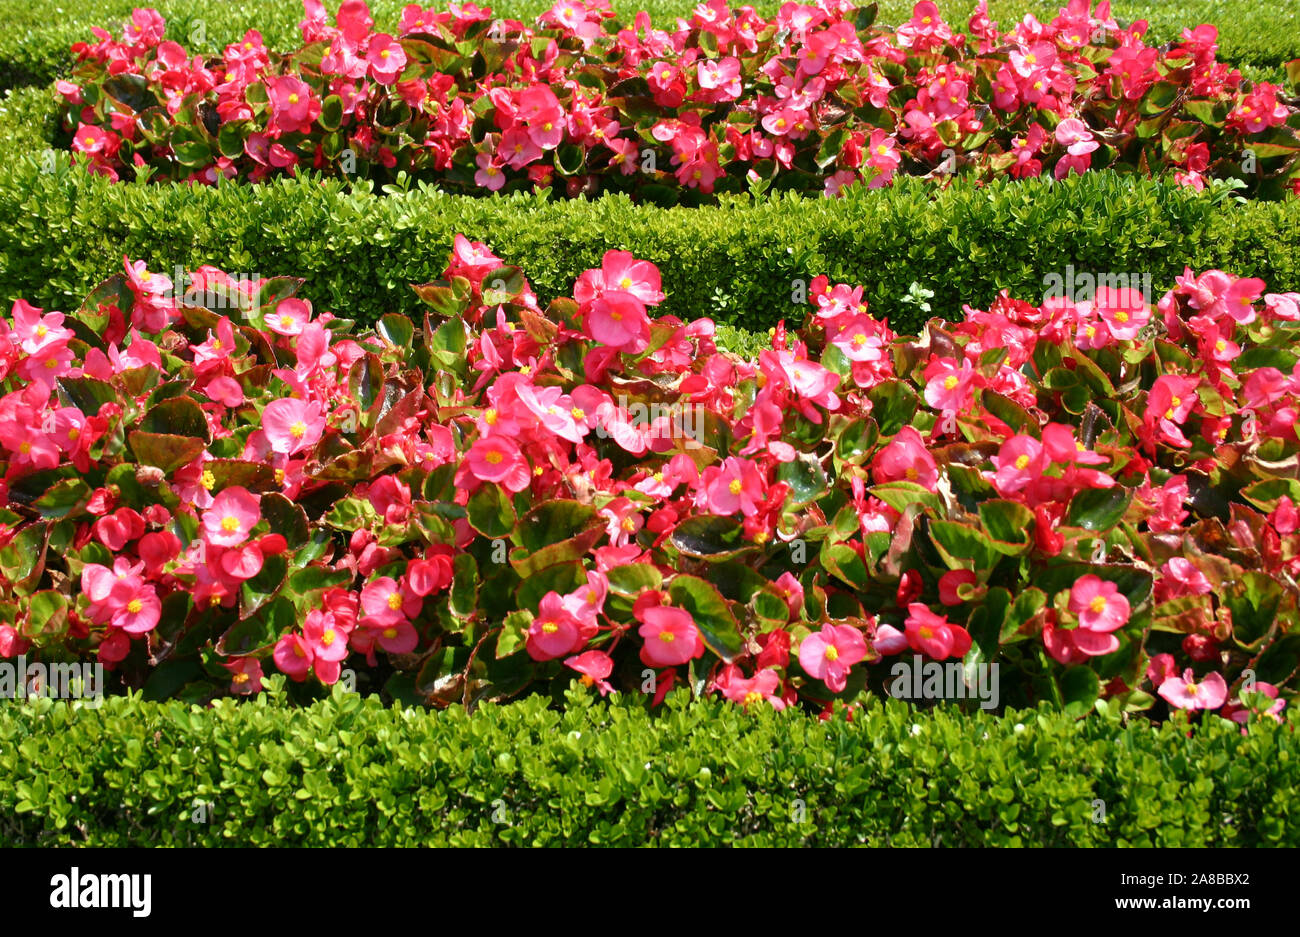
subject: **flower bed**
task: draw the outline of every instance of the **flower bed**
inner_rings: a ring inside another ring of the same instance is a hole
[[[701,201],[717,192],[789,189],[837,194],[851,185],[885,186],[900,172],[944,180],[958,172],[976,177],[1066,175],[1106,165],[1141,174],[1168,174],[1199,189],[1211,178],[1239,179],[1256,196],[1279,198],[1300,185],[1300,117],[1277,85],[1242,82],[1239,73],[1216,61],[1216,28],[1201,25],[1168,48],[1146,45],[1144,20],[1122,30],[1104,1],[1092,12],[1086,0],[1074,0],[1048,25],[1031,19],[1000,32],[982,2],[963,34],[952,31],[929,0],[917,4],[909,21],[893,31],[872,30],[874,9],[788,7],[769,22],[747,7],[733,12],[716,0],[673,30],[653,29],[643,13],[632,28],[605,32],[611,13],[602,3],[557,3],[535,29],[471,5],[442,11],[409,5],[392,33],[378,32],[365,2],[345,0],[332,25],[320,0],[305,0],[304,47],[284,56],[267,49],[256,29],[226,48],[222,61],[206,61],[163,37],[165,24],[155,10],[137,9],[119,38],[97,29],[95,43],[78,43],[74,80],[59,82],[73,151],[85,155],[92,170],[116,178],[136,170],[155,180],[259,179],[304,168],[342,176],[431,178],[448,190],[475,193],[551,187],[570,196],[622,190],[661,204]]]
[[[662,694],[683,683],[751,705],[826,707],[834,697],[883,690],[896,655],[1000,665],[1003,704],[1049,699],[1077,713],[1093,706],[1202,708],[1246,721],[1251,710],[1276,714],[1297,670],[1296,355],[1300,294],[1268,293],[1262,280],[1188,271],[1153,309],[1138,290],[1101,287],[1091,301],[1000,299],[951,326],[934,319],[916,340],[869,316],[859,288],[813,281],[807,322],[749,362],[715,350],[712,321],[650,316],[663,294],[658,269],[617,250],[543,310],[519,269],[502,265],[486,246],[459,238],[442,281],[414,288],[429,308],[421,330],[394,314],[364,333],[297,297],[298,280],[237,281],[204,267],[180,285],[131,261],[68,316],[17,302],[0,340],[7,394],[0,400],[0,445],[5,453],[0,653],[55,660],[92,652],[127,684],[194,698],[254,691],[270,666],[311,687],[349,679],[438,705],[561,687],[576,676],[597,687]]]

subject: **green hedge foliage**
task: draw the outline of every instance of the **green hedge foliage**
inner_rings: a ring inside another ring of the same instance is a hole
[[[225,44],[241,37],[248,28],[258,28],[271,48],[287,48],[301,38],[297,28],[303,6],[296,0],[0,0],[0,20],[6,27],[0,38],[0,88],[34,84],[45,85],[69,69],[71,43],[90,39],[90,27],[111,28],[137,6],[153,6],[168,20],[168,38],[196,46],[194,51],[219,54]],[[1231,63],[1277,71],[1282,64],[1300,56],[1300,9],[1293,3],[1249,5],[1232,0],[1118,0],[1112,4],[1113,16],[1122,21],[1149,20],[1152,36],[1164,42],[1178,37],[1183,29],[1208,22],[1220,29],[1220,58]],[[645,9],[656,23],[670,22],[678,16],[689,17],[697,0],[621,0],[613,5],[619,19],[628,22],[637,10]],[[1010,24],[1030,13],[1045,21],[1054,17],[1065,0],[990,0],[990,13],[999,23]],[[528,21],[553,5],[549,0],[503,0],[489,5],[496,15]],[[977,0],[940,0],[939,8],[949,23],[963,30]],[[897,25],[910,17],[913,0],[883,0],[880,4],[879,22]],[[407,0],[368,0],[377,23],[395,22]],[[768,16],[779,8],[782,0],[750,0],[757,11]]]
[[[318,307],[369,323],[388,311],[416,313],[419,301],[408,285],[437,279],[456,232],[487,243],[499,256],[525,270],[543,302],[569,292],[576,277],[611,249],[624,249],[659,266],[668,298],[659,311],[690,319],[705,315],[727,324],[764,331],[782,317],[800,320],[807,309],[793,304],[795,282],[826,273],[833,282],[862,284],[874,314],[906,332],[935,314],[959,319],[964,301],[985,308],[1003,287],[1022,299],[1043,295],[1045,274],[1075,271],[1150,273],[1157,296],[1185,269],[1219,268],[1262,278],[1277,292],[1300,289],[1300,201],[1242,204],[1160,183],[1096,172],[1066,180],[1003,181],[981,188],[954,186],[944,191],[914,180],[840,200],[783,198],[754,202],[745,197],[707,208],[669,209],[634,205],[623,196],[561,202],[532,197],[465,199],[424,188],[385,197],[311,178],[288,179],[261,186],[225,185],[216,188],[114,184],[68,165],[64,156],[49,154],[56,171],[46,173],[36,157],[0,169],[0,302],[21,298],[47,309],[72,309],[128,255],[162,271],[208,263],[230,272],[307,277],[306,296]],[[913,283],[934,293],[927,305],[906,298]]]
[[[341,692],[306,709],[291,709],[266,694],[240,704],[220,700],[209,709],[109,697],[96,709],[44,699],[0,706],[0,841],[8,845],[616,845],[1027,845],[1253,846],[1300,845],[1300,719],[1241,728],[1214,717],[1190,728],[1182,717],[1156,728],[1143,721],[1124,726],[1098,715],[1080,722],[1045,710],[994,716],[937,710],[921,713],[898,701],[876,702],[825,723],[796,712],[751,714],[718,700],[692,701],[680,690],[654,715],[639,700],[598,703],[575,689],[561,713],[539,698],[467,712],[457,707],[438,713],[384,708],[374,699]]]

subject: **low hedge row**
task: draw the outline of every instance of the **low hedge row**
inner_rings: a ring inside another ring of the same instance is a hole
[[[168,38],[196,46],[195,52],[218,53],[250,28],[257,28],[271,47],[283,47],[299,35],[297,25],[302,16],[302,3],[292,0],[155,0],[0,0],[0,20],[7,28],[0,40],[0,88],[47,84],[70,68],[72,43],[86,39],[90,26],[109,28],[139,6],[153,6],[168,20]],[[1210,22],[1219,27],[1220,58],[1234,64],[1277,71],[1285,62],[1300,56],[1300,9],[1276,4],[1246,7],[1231,0],[1120,0],[1112,4],[1113,15],[1123,21],[1148,19],[1154,40],[1166,41],[1178,38],[1183,29]],[[1045,22],[1053,18],[1065,0],[991,0],[990,15],[1000,23],[1011,24],[1031,13]],[[620,20],[629,20],[635,11],[645,9],[656,23],[670,23],[676,16],[689,16],[696,0],[621,0],[614,8]],[[528,21],[554,5],[546,0],[506,0],[489,5],[496,15]],[[881,0],[879,21],[895,25],[910,17],[913,0]],[[946,21],[963,25],[977,4],[972,0],[944,0],[938,4]],[[370,5],[377,21],[395,21],[406,0],[371,0]],[[754,0],[750,4],[762,15],[772,15],[782,4],[776,0]]]
[[[220,700],[208,710],[113,696],[95,708],[44,699],[0,706],[0,840],[9,845],[556,845],[1070,845],[1246,846],[1300,845],[1300,719],[1253,725],[1248,734],[1215,716],[1192,728],[1181,716],[1156,728],[1145,722],[1124,725],[1099,716],[1080,721],[1043,710],[994,716],[934,710],[921,713],[898,701],[875,702],[825,722],[793,712],[756,711],[676,693],[653,716],[638,699],[599,703],[575,687],[560,713],[538,697],[468,713],[457,707],[438,713],[383,708],[376,700],[344,692],[304,709],[289,709],[267,694],[240,704]]]
[[[733,325],[764,330],[782,317],[801,318],[807,308],[793,305],[798,283],[824,273],[834,282],[862,283],[873,312],[905,332],[935,314],[959,319],[962,302],[985,306],[1005,287],[1021,298],[1043,295],[1046,274],[1076,271],[1148,273],[1157,296],[1188,266],[1263,278],[1277,292],[1300,289],[1300,202],[1238,204],[1162,183],[1096,173],[1059,182],[1030,180],[946,189],[906,179],[891,189],[857,193],[845,199],[732,199],[715,208],[667,209],[635,205],[623,196],[552,203],[535,197],[465,199],[422,188],[398,196],[380,197],[320,179],[286,179],[262,186],[165,187],[110,183],[68,165],[64,155],[49,153],[53,173],[29,157],[0,170],[0,302],[24,298],[43,308],[69,309],[121,265],[124,254],[163,271],[209,263],[230,272],[307,277],[306,294],[316,305],[367,323],[390,311],[416,313],[419,301],[408,285],[437,279],[456,232],[486,243],[507,262],[524,268],[543,303],[570,290],[575,279],[611,249],[625,250],[660,267],[667,299],[659,311],[690,319],[705,315]],[[912,283],[934,292],[928,306],[907,298]]]

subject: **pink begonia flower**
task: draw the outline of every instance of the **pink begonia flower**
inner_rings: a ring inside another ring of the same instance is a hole
[[[382,85],[393,85],[407,64],[407,57],[401,45],[388,34],[378,33],[371,37],[366,58],[371,78]]]
[[[780,678],[775,668],[766,668],[759,671],[751,678],[746,678],[740,675],[738,668],[731,667],[725,673],[724,678],[719,678],[717,685],[725,698],[735,703],[748,707],[765,702],[769,703],[777,711],[783,710],[786,704],[779,694]]]
[[[502,435],[495,434],[478,439],[469,449],[465,460],[473,476],[481,481],[497,483],[514,493],[527,488],[532,475],[527,461],[514,441]]]
[[[1266,285],[1264,280],[1257,278],[1240,278],[1231,283],[1223,298],[1223,305],[1227,315],[1240,324],[1250,324],[1257,316],[1252,305],[1263,295]]]
[[[46,349],[62,345],[76,336],[71,330],[62,326],[64,315],[55,311],[41,316],[42,310],[32,306],[19,298],[13,304],[11,312],[14,322],[13,334],[21,343],[21,349],[30,355],[37,355]]]
[[[249,543],[238,547],[221,549],[219,563],[220,569],[233,580],[245,581],[254,577],[262,570],[264,563],[264,555],[257,544]]]
[[[900,653],[910,646],[906,633],[890,624],[880,624],[877,628],[871,643],[874,650],[881,655],[891,655]]]
[[[587,270],[579,278],[574,289],[574,298],[580,305],[612,292],[621,292],[631,296],[644,305],[655,305],[663,301],[661,277],[657,267],[649,261],[637,260],[630,252],[611,250],[604,255],[601,268]]]
[[[263,672],[260,660],[253,657],[239,657],[221,665],[232,674],[230,692],[235,694],[246,695],[258,693],[263,689]]]
[[[212,544],[224,547],[235,547],[243,544],[261,518],[260,509],[260,496],[254,495],[240,485],[223,489],[215,498],[201,519],[206,540]]]
[[[534,660],[543,661],[569,656],[584,643],[580,622],[569,612],[560,593],[551,591],[544,596],[539,605],[539,612],[529,627],[525,646],[528,653]]]
[[[1129,341],[1136,339],[1139,333],[1150,319],[1150,310],[1142,293],[1138,290],[1130,288],[1117,289],[1107,286],[1097,288],[1093,301],[1093,309],[1100,314],[1112,336],[1118,340]]]
[[[267,405],[262,413],[262,427],[272,451],[284,455],[291,455],[313,448],[321,439],[325,426],[324,414],[320,403],[296,398],[280,398]]]
[[[320,115],[321,103],[314,95],[310,86],[300,79],[292,76],[272,77],[264,81],[271,108],[271,129],[273,133],[310,133],[312,122]]]
[[[598,570],[591,570],[586,573],[587,582],[563,597],[564,607],[589,630],[597,625],[598,616],[603,609],[609,588],[609,581],[605,573]]]
[[[925,400],[932,408],[947,412],[960,412],[966,410],[974,401],[974,387],[977,375],[968,359],[963,359],[960,365],[952,358],[938,358],[925,369],[926,386],[924,393]]]
[[[587,307],[586,326],[589,337],[600,343],[621,351],[636,353],[648,343],[650,331],[650,322],[644,306],[635,296],[626,292],[612,291],[598,297]]]
[[[1171,706],[1181,709],[1216,709],[1223,705],[1227,698],[1227,686],[1222,676],[1216,672],[1210,674],[1199,683],[1196,682],[1192,668],[1187,668],[1181,678],[1175,676],[1164,681],[1156,692]]]
[[[1158,687],[1166,681],[1176,676],[1177,672],[1174,656],[1168,653],[1155,654],[1150,660],[1146,672],[1146,676],[1153,686]]]
[[[1181,448],[1190,448],[1192,444],[1183,433],[1181,425],[1190,417],[1192,411],[1200,402],[1197,390],[1200,383],[1199,378],[1168,374],[1156,379],[1147,397],[1147,405],[1143,418],[1143,437],[1149,447],[1157,441]]]
[[[278,334],[290,337],[300,335],[311,317],[311,306],[307,301],[291,297],[283,300],[279,303],[274,311],[265,317],[265,323],[267,328]]]
[[[1275,722],[1281,722],[1281,711],[1285,708],[1287,701],[1279,698],[1279,689],[1275,685],[1264,682],[1256,682],[1253,692],[1256,696],[1251,700],[1250,696],[1251,692],[1243,687],[1240,696],[1227,704],[1219,714],[1226,718],[1235,721],[1244,726],[1249,722],[1252,712],[1272,718]],[[1260,695],[1272,701],[1265,710]]]
[[[1110,633],[1124,626],[1128,622],[1131,612],[1130,603],[1113,582],[1105,581],[1092,574],[1081,576],[1070,590],[1068,609],[1078,617],[1079,623],[1078,633],[1072,636],[1079,643],[1078,639],[1095,642],[1098,647],[1104,646],[1108,649],[1100,653],[1109,653],[1118,648],[1118,641]]]
[[[782,574],[773,584],[787,604],[790,620],[795,620],[799,615],[803,607],[805,599],[805,592],[801,583],[791,572],[787,571]]]
[[[1213,589],[1207,577],[1188,559],[1181,557],[1173,557],[1160,568],[1160,576],[1155,586],[1157,601],[1165,601],[1175,598],[1208,594]]]
[[[872,475],[877,483],[901,480],[913,481],[931,491],[937,491],[938,470],[935,462],[918,431],[913,426],[903,426],[890,442],[877,453],[871,464]]]
[[[138,43],[148,46],[153,46],[161,41],[165,33],[165,22],[163,18],[156,10],[145,8],[137,8],[132,11],[131,19],[124,26],[124,42],[133,44]]]
[[[1055,132],[1055,137],[1058,143],[1066,147],[1069,155],[1074,156],[1083,156],[1096,150],[1099,146],[1094,139],[1092,133],[1083,121],[1077,118],[1067,118],[1057,125]]]
[[[239,407],[244,403],[245,397],[241,386],[237,380],[231,377],[219,376],[207,382],[202,388],[203,393],[210,398],[228,408],[233,409]]]
[[[118,608],[111,620],[112,625],[129,634],[142,634],[154,629],[159,622],[161,613],[161,602],[156,593],[154,586],[143,582],[139,577],[129,576],[116,581],[108,601]]]
[[[1038,440],[1026,435],[1016,435],[1002,444],[997,455],[991,459],[996,469],[992,477],[993,482],[1000,494],[1007,496],[1017,493],[1041,476],[1047,465],[1042,445]]]
[[[386,652],[392,654],[407,654],[414,650],[418,644],[419,635],[412,623],[406,620],[402,620],[381,626],[375,626],[372,621],[363,622],[366,628],[374,637],[375,642]]]
[[[377,512],[387,524],[403,523],[409,516],[412,504],[412,496],[410,488],[393,475],[384,475],[368,487],[367,496]]]
[[[757,506],[766,497],[766,488],[762,476],[754,462],[739,457],[728,456],[720,466],[710,466],[701,476],[701,487],[697,500],[709,513],[726,516],[740,512],[748,517],[757,512]]]
[[[604,651],[592,650],[579,655],[571,656],[565,659],[564,664],[582,675],[580,682],[587,686],[596,686],[603,697],[614,689],[607,679],[613,671],[613,661]]]
[[[446,589],[452,583],[453,573],[452,562],[450,556],[437,554],[413,560],[407,566],[406,579],[412,592],[420,596],[427,596]]]
[[[110,515],[102,517],[94,523],[92,530],[96,539],[114,553],[122,551],[127,544],[140,538],[145,532],[145,522],[143,517],[131,508],[119,508]]]
[[[407,586],[385,575],[367,583],[362,590],[360,603],[365,615],[362,623],[369,627],[384,628],[398,624],[418,615],[424,600]]]
[[[316,676],[326,685],[332,685],[338,681],[341,671],[341,663],[349,653],[349,631],[338,622],[333,614],[319,609],[313,609],[307,616],[303,625],[303,638],[311,648]]]
[[[971,646],[971,637],[964,627],[949,622],[947,618],[933,613],[925,604],[911,602],[908,606],[908,616],[905,621],[906,637],[910,647],[939,661],[952,657],[963,658]]]
[[[811,633],[799,646],[798,657],[801,667],[811,676],[824,682],[832,693],[838,693],[844,690],[850,668],[867,656],[867,643],[861,632],[850,626],[825,624],[819,632]]]
[[[280,670],[296,682],[304,682],[313,662],[313,656],[310,645],[300,634],[289,633],[282,636],[273,649],[273,660]]]
[[[703,640],[690,615],[684,610],[668,606],[655,606],[647,609],[639,616],[643,622],[637,631],[644,642],[640,652],[640,659],[649,667],[668,667],[682,664],[703,654],[704,649]]]
[[[868,362],[881,360],[884,356],[882,337],[874,331],[876,327],[872,320],[865,316],[854,316],[836,324],[836,331],[831,341],[851,362]]]
[[[496,155],[487,152],[477,154],[476,161],[477,169],[474,176],[475,184],[492,191],[498,191],[504,186],[506,179],[501,169]]]

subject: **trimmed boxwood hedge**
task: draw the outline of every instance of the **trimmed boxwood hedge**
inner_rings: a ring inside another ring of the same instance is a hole
[[[288,708],[273,694],[242,702],[219,700],[209,709],[115,696],[90,709],[79,703],[33,700],[0,704],[0,841],[8,845],[555,845],[1117,845],[1206,846],[1300,845],[1300,717],[1241,729],[1214,716],[1192,727],[1182,716],[1157,728],[1143,719],[1124,725],[1098,714],[1081,721],[1044,709],[997,716],[940,709],[920,712],[899,701],[872,701],[852,715],[823,722],[797,711],[749,713],[717,699],[692,701],[680,690],[655,714],[639,699],[603,703],[574,688],[560,712],[536,696],[517,703],[433,712],[383,707],[377,700],[343,692],[303,709]]]
[[[0,21],[7,27],[0,37],[0,89],[25,85],[46,85],[70,69],[72,43],[89,39],[92,25],[111,29],[139,5],[157,8],[168,21],[168,37],[199,53],[220,54],[224,45],[243,36],[246,29],[257,28],[271,47],[287,51],[302,38],[296,25],[303,16],[300,0],[34,0],[0,0]],[[1182,29],[1209,22],[1220,29],[1220,59],[1235,64],[1269,71],[1280,81],[1280,65],[1300,56],[1300,9],[1293,4],[1244,5],[1234,0],[1114,0],[1113,15],[1123,23],[1145,18],[1152,25],[1148,36],[1156,43],[1178,39]],[[678,16],[690,17],[697,0],[619,0],[613,5],[619,20],[629,20],[635,11],[645,9],[656,23],[669,24]],[[1029,13],[1049,22],[1066,0],[990,0],[990,14],[1002,24],[1015,23]],[[498,16],[529,21],[553,5],[551,0],[500,0],[489,5]],[[880,0],[878,22],[895,26],[909,18],[915,0]],[[940,11],[953,26],[963,30],[977,0],[939,0]],[[380,27],[395,24],[407,0],[367,0]],[[784,0],[750,0],[749,4],[766,17],[772,15]],[[326,4],[332,13],[338,1]]]
[[[306,277],[303,293],[319,307],[366,322],[392,311],[415,313],[420,306],[408,285],[438,278],[456,232],[488,243],[501,257],[523,269],[544,301],[562,294],[609,249],[624,249],[659,265],[668,298],[660,312],[762,329],[806,311],[792,302],[795,280],[826,274],[834,281],[861,284],[876,316],[887,316],[900,331],[912,329],[930,315],[904,300],[913,281],[932,291],[931,313],[957,319],[963,302],[985,307],[1004,287],[1020,298],[1041,298],[1046,274],[1067,270],[1148,274],[1158,296],[1186,266],[1263,277],[1272,291],[1300,289],[1300,201],[1240,204],[1163,183],[1101,172],[1064,180],[1001,181],[980,188],[957,184],[943,191],[919,179],[837,200],[814,198],[732,199],[717,207],[670,209],[635,205],[622,196],[563,201],[531,197],[457,198],[426,187],[384,197],[316,178],[283,179],[263,186],[156,186],[111,183],[69,165],[62,154],[48,154],[55,171],[28,157],[0,170],[0,302],[22,297],[46,309],[72,309],[103,278],[121,269],[124,254],[162,272],[209,263],[231,272]]]

